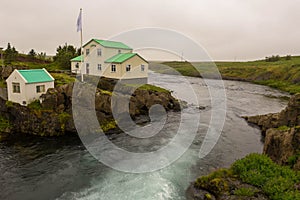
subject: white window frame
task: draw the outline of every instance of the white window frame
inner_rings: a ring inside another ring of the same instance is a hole
[[[45,85],[37,85],[36,88],[36,93],[41,93],[45,92]]]
[[[111,64],[111,72],[114,73],[116,72],[116,65],[115,64]]]
[[[12,85],[13,93],[21,93],[20,87],[20,83],[12,82]]]
[[[88,67],[90,67],[89,63],[86,63],[86,74],[89,74],[90,70],[90,68]]]
[[[97,56],[102,56],[102,50],[103,49],[99,48],[97,50]]]

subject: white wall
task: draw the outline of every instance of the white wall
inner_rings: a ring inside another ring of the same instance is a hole
[[[103,46],[93,41],[91,43],[84,47],[84,70],[85,68],[86,67],[86,63],[89,63],[90,75],[93,75],[98,76],[103,75],[103,73],[106,69],[106,68],[111,66],[104,61],[118,54],[119,53],[119,49],[121,52],[122,53],[131,53],[132,51],[133,50],[122,49],[108,48]],[[102,55],[100,56],[97,55],[97,49],[100,48],[102,52]],[[86,56],[86,49],[90,49],[90,52],[88,56]],[[102,68],[102,69],[100,72],[98,69],[98,64],[101,64]],[[91,47],[94,45],[95,45],[95,47]],[[85,73],[86,69],[84,72]]]
[[[54,88],[54,81],[41,83],[37,83],[27,84],[22,76],[15,70],[9,77],[6,81],[7,83],[8,96],[8,100],[14,102],[21,104],[21,105],[26,105],[35,100],[38,100],[41,95],[45,93],[50,88]],[[20,93],[13,93],[13,90],[12,83],[20,83]],[[36,86],[39,85],[45,85],[45,92],[41,93],[37,93],[36,90]],[[26,104],[23,104],[23,102],[26,102]]]
[[[41,95],[46,93],[49,88],[54,88],[54,81],[50,82],[37,83],[29,84],[25,84],[25,92],[26,90],[25,96],[27,104],[28,104],[33,101],[38,100]],[[45,92],[39,93],[36,92],[36,86],[38,86],[39,85],[45,85]]]
[[[22,105],[22,102],[25,101],[26,101],[25,82],[25,81],[21,75],[16,71],[18,70],[14,70],[13,72],[6,81],[7,83],[8,96],[8,100],[11,101],[18,103]],[[18,83],[20,83],[20,93],[13,93],[13,89],[12,84],[13,82]]]
[[[81,62],[73,61],[71,61],[71,72],[74,73],[80,74],[81,72]],[[76,65],[78,62],[79,68],[76,67]]]
[[[111,64],[106,68],[108,69],[104,72],[103,76],[110,78],[121,79],[130,79],[143,78],[147,78],[148,76],[148,63],[146,62],[137,55],[135,55],[135,56],[125,61],[124,63],[120,64],[116,64],[116,72],[111,72]],[[128,72],[126,72],[126,67],[127,65],[131,65],[131,70]],[[144,71],[141,71],[141,65],[144,65],[145,69]]]

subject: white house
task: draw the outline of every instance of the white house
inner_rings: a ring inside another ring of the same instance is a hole
[[[147,82],[148,74],[148,63],[146,60],[136,53],[133,53],[131,48],[124,44],[120,42],[104,40],[93,39],[86,43],[83,47],[83,57],[79,56],[75,58],[71,59],[71,72],[79,74],[87,74],[97,76],[102,76],[110,78],[126,80],[124,79],[139,79],[144,81],[142,82]]]
[[[22,105],[27,105],[33,101],[35,100],[39,100],[39,97],[43,94],[50,88],[54,88],[54,78],[44,69],[34,69],[30,70],[14,70],[11,74],[7,79],[6,82],[7,82],[8,100],[14,102],[18,103]]]

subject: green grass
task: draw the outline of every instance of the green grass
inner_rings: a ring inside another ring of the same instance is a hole
[[[236,175],[244,182],[261,188],[264,193],[274,200],[289,200],[300,199],[300,192],[294,186],[300,182],[300,176],[299,172],[294,171],[288,167],[284,166],[280,166],[274,163],[270,158],[265,155],[254,154],[250,154],[244,158],[235,162],[232,166],[231,169]]]
[[[286,126],[281,126],[277,128],[278,130],[283,131],[287,131],[291,129],[290,127]]]
[[[168,93],[169,91],[163,88],[158,87],[153,85],[147,84],[144,85],[138,88],[142,90],[152,91],[159,92]]]
[[[63,73],[51,73],[51,74],[55,80],[55,84],[56,86],[60,86],[65,84],[69,84],[70,83],[75,82],[75,78]]]
[[[265,155],[262,155],[254,153],[249,155],[242,159],[235,161],[229,169],[221,169],[214,172],[206,176],[202,176],[196,180],[194,186],[198,188],[206,189],[207,191],[212,192],[216,195],[223,193],[231,193],[232,188],[230,186],[229,179],[234,180],[238,179],[247,184],[257,187],[257,189],[249,187],[234,188],[234,194],[240,196],[254,196],[260,190],[272,200],[291,200],[300,199],[300,192],[296,189],[296,185],[300,183],[300,172],[294,171],[288,167],[275,164],[270,158]]]
[[[148,84],[145,84],[139,87],[138,86],[140,85],[132,84],[127,84],[124,86],[131,87],[138,87],[139,90],[144,90],[148,91],[159,92],[168,93],[169,91],[163,88],[160,88],[160,87]]]
[[[100,89],[100,91],[102,94],[106,94],[107,95],[112,96],[112,92],[107,90]]]
[[[281,60],[276,62],[267,62],[264,60],[244,62],[215,62],[215,66],[216,65],[223,78],[238,79],[253,82],[259,84],[265,85],[285,91],[291,94],[300,93],[300,56],[295,56],[290,60],[286,60],[285,58],[281,58]],[[162,63],[176,70],[180,73],[185,76],[191,76],[198,77],[202,74],[210,75],[216,72],[216,68],[214,67],[214,63],[204,62],[193,63],[185,62],[167,62]],[[166,68],[161,67],[158,65],[152,65],[151,69],[160,73],[169,73],[170,71]]]
[[[240,196],[244,196],[249,197],[254,196],[257,191],[258,190],[256,190],[252,188],[248,188],[244,187],[245,188],[240,188],[235,190],[234,193],[235,195]]]

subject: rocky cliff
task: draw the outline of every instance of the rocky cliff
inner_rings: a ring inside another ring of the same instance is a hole
[[[31,134],[45,136],[56,136],[68,133],[77,133],[73,122],[72,109],[72,96],[74,83],[64,85],[53,89],[49,89],[46,94],[41,96],[42,102],[37,101],[32,103],[26,107],[21,105],[0,99],[0,132],[14,134],[12,133]],[[174,98],[172,96],[170,92],[165,90],[158,90],[154,87],[150,87],[149,89],[138,88],[133,94],[130,99],[130,114],[133,119],[138,116],[143,115],[148,115],[148,111],[151,106],[155,104],[161,104],[167,111],[172,110],[176,111],[180,110],[179,102]],[[98,120],[103,130],[107,132],[111,129],[118,129],[112,115],[111,106],[111,102],[112,92],[106,89],[113,89],[112,82],[106,80],[101,80],[95,94],[95,109]],[[126,95],[129,95],[120,91],[114,94],[121,98]],[[83,86],[79,92],[88,92]]]
[[[287,107],[279,113],[269,114],[256,116],[244,117],[249,123],[257,125],[262,129],[262,133],[264,137],[264,148],[263,153],[266,155],[250,155],[232,164],[231,168],[223,170],[223,169],[218,170],[206,176],[199,177],[196,181],[191,184],[187,191],[187,199],[210,200],[219,199],[239,200],[272,199],[300,199],[300,194],[299,185],[300,177],[297,172],[287,167],[277,166],[280,165],[287,165],[296,170],[300,170],[300,93],[291,97]],[[282,178],[286,175],[286,179]],[[277,164],[272,164],[273,161]]]
[[[274,161],[279,164],[284,165],[290,165],[295,169],[300,170],[300,106],[300,93],[291,97],[287,107],[279,113],[263,115],[247,117],[244,118],[250,123],[258,125],[262,130],[263,135],[265,136],[264,149],[264,154],[266,154]]]

